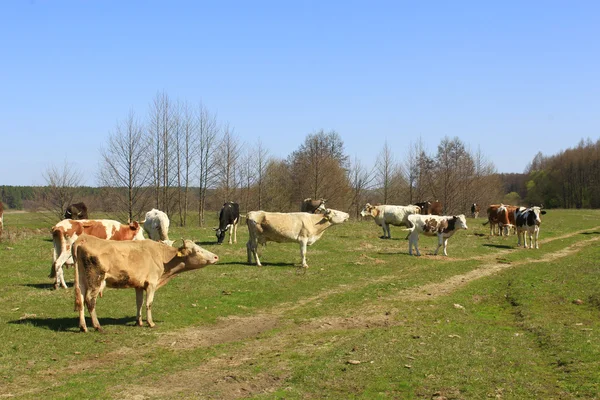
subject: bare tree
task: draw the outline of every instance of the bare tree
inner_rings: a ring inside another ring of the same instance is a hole
[[[50,212],[50,214],[58,220],[62,220],[66,209],[73,201],[77,194],[82,182],[82,176],[80,172],[66,161],[65,161],[62,167],[52,165],[42,174],[46,184],[36,195],[36,202],[44,209]]]
[[[350,207],[354,206],[355,217],[358,218],[360,211],[366,200],[366,193],[373,185],[375,175],[372,170],[370,171],[366,169],[356,155],[349,169],[349,177],[352,190],[352,197],[350,203]]]
[[[198,212],[199,216],[198,222],[199,226],[204,226],[205,218],[204,219],[208,188],[214,183],[215,171],[215,166],[217,159],[214,153],[218,142],[218,134],[219,130],[216,116],[210,113],[204,105],[200,104],[198,108],[197,117],[197,156],[198,164],[197,168],[198,174],[198,187],[199,195]]]
[[[255,154],[256,162],[256,171],[255,171],[257,190],[257,201],[258,209],[261,210],[262,208],[262,204],[265,180],[266,170],[268,164],[269,158],[268,150],[264,147],[262,142],[259,137]]]
[[[218,148],[219,158],[219,163],[216,165],[218,173],[218,193],[224,201],[234,201],[237,197],[237,189],[239,185],[238,179],[239,177],[239,162],[241,145],[238,139],[234,134],[232,130],[227,124],[223,131],[223,136]]]
[[[151,181],[152,172],[147,162],[148,144],[141,125],[136,118],[135,113],[131,110],[126,119],[118,123],[115,132],[109,136],[107,148],[100,150],[102,159],[99,176],[100,185],[110,190],[113,198],[121,205],[117,209],[126,210],[129,220],[139,219],[143,211],[148,205],[147,191],[148,185]]]
[[[397,168],[391,149],[386,139],[383,149],[382,149],[377,159],[375,168],[377,172],[378,179],[377,184],[381,193],[383,204],[388,204],[392,193],[392,180]]]

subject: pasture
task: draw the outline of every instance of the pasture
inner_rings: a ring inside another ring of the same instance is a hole
[[[516,237],[489,237],[483,218],[468,218],[469,230],[456,233],[448,242],[448,257],[430,255],[437,245],[437,238],[420,236],[421,257],[409,256],[405,231],[392,226],[392,240],[378,239],[383,231],[370,220],[352,221],[328,229],[317,243],[308,248],[308,272],[296,274],[300,259],[299,245],[269,243],[262,251],[263,268],[247,264],[245,244],[248,236],[244,218],[238,229],[238,244],[217,246],[213,228],[217,226],[216,212],[206,228],[170,226],[170,239],[192,239],[221,258],[217,265],[182,274],[157,291],[152,311],[157,328],[135,327],[135,290],[107,289],[97,305],[98,317],[106,333],[79,333],[77,315],[73,310],[73,268],[64,272],[70,289],[54,291],[48,275],[53,255],[48,223],[35,213],[5,213],[5,232],[0,243],[0,263],[3,275],[0,288],[0,398],[94,398],[117,399],[175,398],[254,399],[386,398],[451,399],[600,398],[600,210],[550,210],[542,219],[539,250],[516,249]]]

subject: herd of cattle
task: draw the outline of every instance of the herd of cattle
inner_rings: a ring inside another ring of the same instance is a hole
[[[219,257],[186,239],[180,248],[171,247],[174,242],[168,238],[169,218],[165,213],[156,209],[149,211],[141,223],[134,221],[127,224],[105,219],[88,219],[88,208],[82,202],[68,206],[63,219],[52,228],[53,260],[50,277],[54,278],[54,288],[67,287],[64,278],[63,265],[75,265],[75,307],[79,314],[80,331],[87,331],[84,315],[84,303],[91,316],[94,329],[101,330],[95,311],[96,301],[105,287],[120,288],[136,288],[137,324],[142,325],[143,292],[146,292],[146,312],[148,326],[154,326],[151,311],[155,291],[177,274],[216,263]],[[251,211],[246,216],[249,238],[246,244],[248,262],[261,266],[257,246],[269,242],[299,242],[302,268],[307,268],[306,255],[307,247],[318,241],[327,228],[347,221],[350,214],[325,207],[325,199],[314,200],[309,198],[303,201],[300,212],[284,213],[260,211]],[[444,216],[442,204],[437,201],[418,203],[406,206],[366,204],[360,213],[361,217],[371,217],[383,231],[382,239],[391,239],[390,226],[404,226],[408,232],[409,254],[421,255],[418,246],[419,235],[438,236],[438,245],[434,254],[443,246],[443,252],[446,256],[448,239],[459,230],[468,228],[465,215]],[[484,224],[490,224],[490,235],[509,235],[511,228],[518,234],[518,244],[527,247],[527,234],[530,248],[538,248],[538,238],[541,221],[540,216],[546,213],[539,207],[519,207],[500,204],[487,207],[488,220]],[[237,226],[240,219],[239,204],[227,201],[219,212],[219,226],[215,228],[217,244],[222,244],[228,231],[230,244],[237,243]],[[472,217],[477,218],[481,207],[474,203],[471,208]],[[2,229],[2,207],[0,202],[0,234]],[[144,240],[144,230],[151,240]]]

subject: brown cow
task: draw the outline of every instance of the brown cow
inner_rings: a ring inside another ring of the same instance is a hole
[[[95,308],[98,295],[105,286],[116,288],[135,288],[137,309],[136,322],[138,326],[142,326],[143,291],[146,291],[146,306],[147,322],[150,327],[154,327],[151,310],[155,291],[167,283],[171,278],[180,273],[200,268],[218,262],[218,256],[200,247],[190,240],[184,240],[182,246],[178,249],[159,242],[149,240],[137,241],[110,241],[83,234],[72,245],[72,256],[75,261],[75,307],[79,314],[79,324],[81,332],[87,332],[83,305],[84,301],[92,320],[93,327],[98,331],[102,330],[97,317]]]
[[[73,242],[83,233],[104,239],[117,240],[144,240],[143,232],[139,223],[135,221],[127,225],[111,220],[68,220],[61,221],[52,228],[53,243],[54,247],[53,256],[53,263],[49,277],[55,277],[54,289],[56,289],[60,286],[67,288],[64,278],[64,273],[62,267],[65,263],[70,264],[74,263],[71,256],[70,248]]]
[[[443,212],[443,207],[442,203],[436,200],[435,202],[431,202],[429,201],[416,203],[415,205],[419,206],[421,210],[420,214],[425,215],[437,215],[441,216]]]
[[[301,212],[316,213],[321,213],[326,210],[325,204],[326,200],[326,199],[321,198],[317,200],[313,200],[312,198],[308,198],[304,199],[301,205]]]
[[[68,206],[66,210],[64,215],[64,219],[70,219],[77,220],[88,219],[88,213],[87,206],[82,202],[78,203],[75,203]]]
[[[487,210],[488,220],[482,224],[485,225],[490,224],[490,236],[494,236],[496,226],[498,226],[498,235],[502,237],[503,231],[505,236],[509,236],[509,228],[513,226],[510,221],[507,206],[502,204],[498,205],[490,205]]]

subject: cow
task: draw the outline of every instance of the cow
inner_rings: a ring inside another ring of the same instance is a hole
[[[420,214],[425,215],[442,215],[443,211],[443,207],[442,203],[436,200],[437,201],[432,202],[428,201],[415,203],[415,205],[419,206],[420,210],[421,210]]]
[[[237,243],[237,228],[239,220],[239,203],[231,202],[224,203],[219,215],[219,227],[213,229],[216,231],[217,243],[220,246],[223,242],[226,232],[229,231],[229,244],[232,244],[232,231],[234,236],[233,243]]]
[[[391,239],[390,225],[411,227],[408,221],[408,216],[412,214],[419,214],[421,209],[416,205],[401,206],[391,205],[380,205],[374,206],[368,203],[364,207],[360,214],[361,216],[365,217],[369,216],[373,217],[376,224],[382,227],[383,233],[382,239]]]
[[[142,229],[138,222],[134,221],[128,225],[122,224],[118,221],[99,219],[100,220],[72,220],[68,219],[61,221],[52,228],[53,250],[53,261],[49,277],[55,278],[54,288],[56,289],[60,286],[67,288],[64,278],[63,265],[73,263],[71,256],[70,248],[73,242],[83,233],[101,238],[119,241],[124,240],[143,240],[144,238]]]
[[[64,219],[80,220],[84,219],[88,219],[88,210],[86,205],[82,202],[76,203],[71,204],[67,207],[64,215]]]
[[[480,207],[478,204],[474,203],[473,203],[471,207],[471,214],[473,218],[478,218],[479,213],[480,211]]]
[[[520,207],[521,206],[518,206],[506,205],[508,215],[509,223],[509,228],[513,228],[512,229],[514,235],[516,232],[516,213]]]
[[[167,214],[157,209],[153,209],[145,214],[145,219],[143,222],[143,228],[146,233],[150,239],[156,241],[160,241],[170,246],[173,244],[173,240],[169,240],[168,233],[170,222]]]
[[[98,295],[105,286],[116,288],[136,288],[136,325],[142,326],[143,291],[146,291],[146,319],[149,326],[154,327],[151,310],[155,291],[164,285],[177,274],[187,271],[201,268],[218,261],[218,256],[200,247],[190,240],[184,240],[182,247],[176,248],[152,240],[135,241],[110,241],[83,234],[73,243],[71,253],[75,263],[75,310],[79,312],[79,323],[80,331],[87,332],[83,303],[91,316],[93,327],[98,331],[103,331],[96,314],[96,303]]]
[[[4,210],[2,201],[0,201],[0,236],[2,235],[3,229],[3,216]]]
[[[490,224],[490,236],[493,236],[495,233],[495,227],[498,226],[498,235],[502,236],[503,232],[507,237],[509,234],[509,228],[512,226],[510,222],[508,208],[503,204],[499,205],[490,205],[487,210],[488,220],[482,224],[485,225]]]
[[[316,213],[321,213],[326,210],[326,209],[325,205],[326,199],[321,198],[317,200],[313,200],[312,198],[308,198],[304,199],[301,205],[301,212]]]
[[[523,247],[527,248],[526,232],[529,237],[529,248],[539,248],[538,241],[539,232],[541,223],[541,219],[540,215],[545,215],[546,211],[540,209],[542,207],[534,206],[529,208],[521,207],[516,211],[516,221],[518,241],[517,247],[521,246],[521,236],[523,239]]]
[[[259,211],[250,211],[247,216],[247,224],[250,236],[247,245],[247,261],[251,264],[253,255],[257,266],[262,266],[258,256],[258,244],[265,244],[270,241],[275,242],[296,242],[300,244],[300,251],[302,262],[302,268],[308,268],[306,257],[307,247],[316,242],[323,234],[325,230],[331,226],[343,223],[349,219],[349,214],[338,210],[328,209],[322,214],[311,214],[303,212],[289,213],[282,213]]]
[[[456,216],[444,216],[424,215],[412,214],[407,217],[412,226],[409,230],[409,255],[413,255],[413,246],[416,251],[417,256],[421,255],[418,248],[419,234],[423,234],[427,236],[438,236],[438,245],[433,255],[437,255],[440,248],[443,244],[443,253],[447,257],[447,243],[449,238],[459,229],[468,229],[465,216],[463,214]]]

